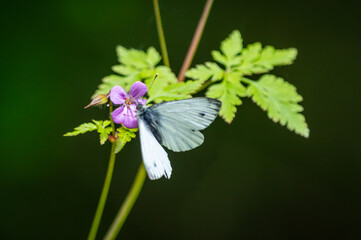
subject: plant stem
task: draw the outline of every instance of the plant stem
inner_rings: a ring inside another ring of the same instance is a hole
[[[170,66],[167,49],[162,24],[161,17],[159,7],[158,0],[153,0],[154,12],[155,12],[156,22],[159,40],[162,54],[163,58],[163,62],[166,66],[170,67]]]
[[[138,197],[143,185],[146,178],[146,174],[145,167],[142,161],[137,173],[136,177],[130,190],[128,194],[116,216],[110,228],[104,238],[106,240],[114,240],[117,236],[119,232],[124,224],[134,204]],[[200,20],[185,60],[181,71],[178,77],[178,81],[183,81],[186,70],[188,69],[193,58],[201,37],[207,19],[212,5],[214,0],[207,0],[203,12],[202,16]],[[162,24],[160,14],[158,0],[153,0],[154,9],[157,23],[157,27],[160,44],[164,63],[166,66],[170,67],[166,45]]]
[[[135,179],[131,188],[118,213],[106,235],[104,239],[115,239],[117,236],[128,216],[135,202],[138,197],[143,185],[146,178],[146,174],[145,167],[142,161],[139,168]],[[165,38],[164,35],[160,13],[159,8],[158,0],[153,0],[153,3],[156,20],[158,35],[164,64],[169,67],[170,67]]]
[[[185,78],[185,74],[189,67],[193,59],[199,43],[205,26],[207,20],[213,3],[213,0],[207,0],[201,17],[193,37],[192,41],[181,69],[178,75],[178,81],[180,82],[184,81]]]
[[[104,208],[107,198],[112,178],[115,161],[115,155],[116,157],[115,148],[116,144],[114,141],[111,146],[111,150],[110,155],[106,176],[101,194],[96,211],[92,224],[87,240],[94,240],[96,237],[99,226],[102,216]],[[110,116],[112,130],[113,132],[113,136],[115,137],[116,130],[112,119]],[[109,111],[110,115],[113,110],[113,106],[111,102],[110,103],[109,107]]]
[[[120,209],[116,217],[106,235],[103,240],[112,240],[116,238],[132,208],[134,204],[138,197],[144,183],[144,181],[146,177],[146,173],[145,168],[143,162],[141,162],[141,164],[138,170],[137,174],[130,191],[127,196]]]

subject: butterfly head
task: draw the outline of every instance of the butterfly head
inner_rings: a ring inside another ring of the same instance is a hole
[[[133,104],[135,104],[138,111],[140,111],[144,109],[144,105],[138,102],[138,100],[131,96],[129,96],[130,98],[125,100],[125,104],[129,106]],[[143,100],[145,100],[144,98]]]

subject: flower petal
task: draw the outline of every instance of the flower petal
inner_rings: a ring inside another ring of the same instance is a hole
[[[132,117],[128,116],[125,119],[125,120],[123,124],[126,128],[132,129],[133,128],[137,128],[138,126],[138,122],[136,117]]]
[[[138,103],[142,105],[145,105],[147,100],[145,99],[138,99]]]
[[[136,99],[140,98],[144,96],[148,90],[146,85],[143,83],[139,81],[137,81],[132,85],[130,90],[129,93],[132,97]]]
[[[124,121],[126,113],[126,108],[124,105],[120,107],[113,111],[111,115],[114,122],[118,124],[122,124]]]
[[[110,98],[113,103],[116,104],[124,104],[125,100],[125,97],[126,99],[128,95],[127,93],[122,87],[118,86],[114,86],[111,90],[110,94]]]
[[[125,116],[123,124],[124,126],[131,129],[132,128],[136,128],[138,127],[138,123],[136,113],[137,112],[130,108],[127,108],[127,114]]]
[[[118,108],[112,112],[112,117],[114,122],[118,124],[123,124],[125,127],[130,128],[138,128],[137,113],[135,104],[133,104],[128,107],[124,105]]]

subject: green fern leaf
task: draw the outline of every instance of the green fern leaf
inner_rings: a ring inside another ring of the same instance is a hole
[[[194,81],[188,80],[190,81],[182,82],[178,82],[168,86],[164,88],[165,89],[158,94],[160,95],[151,95],[148,100],[148,103],[153,101],[153,100],[157,103],[163,101],[169,101],[185,99],[193,97],[191,95],[195,93],[202,85],[204,81],[200,80],[196,80]]]
[[[109,135],[112,131],[112,128],[110,127],[106,127],[112,123],[108,120],[102,121],[92,120],[95,124],[97,128],[97,132],[99,133],[100,139],[100,144],[103,145],[106,141],[107,140]]]
[[[141,80],[139,76],[139,74],[132,74],[125,77],[113,74],[103,78],[102,81],[103,83],[98,86],[98,88],[91,98],[93,99],[100,94],[104,94],[104,95],[108,94],[111,89],[115,86],[117,85],[122,86],[128,92],[130,88],[133,83]]]
[[[206,93],[207,97],[219,99],[223,103],[219,114],[227,123],[231,123],[235,116],[236,111],[238,106],[242,104],[240,97],[244,97],[246,94],[246,89],[241,83],[240,79],[240,75],[236,72],[230,72],[232,73],[227,73],[224,79],[221,83],[215,84],[209,87]]]
[[[123,126],[117,129],[117,140],[115,148],[115,153],[117,153],[121,151],[125,145],[127,143],[131,141],[131,139],[135,138],[136,136],[136,134],[134,134],[138,131],[137,127],[136,129],[129,129]]]
[[[240,32],[238,30],[234,30],[229,36],[228,38],[221,42],[221,44],[220,48],[225,57],[229,60],[228,61],[232,60],[235,57],[240,54],[242,50],[242,46],[243,42]]]
[[[95,124],[91,123],[84,123],[78,126],[79,127],[74,128],[74,131],[70,132],[67,133],[62,136],[75,136],[81,134],[83,134],[87,132],[93,131],[97,129],[97,126]]]
[[[199,80],[206,81],[210,79],[213,81],[217,81],[222,79],[224,75],[224,70],[217,65],[216,63],[211,62],[207,62],[203,65],[198,65],[194,68],[191,69],[186,72],[186,77]]]
[[[236,68],[245,75],[265,73],[271,70],[276,66],[288,65],[293,63],[297,55],[297,51],[295,48],[283,49],[276,50],[273,46],[266,46],[263,50],[260,42],[248,45],[243,51],[242,54],[242,63]]]
[[[294,131],[302,136],[307,137],[309,136],[309,130],[305,118],[301,113],[303,110],[302,106],[297,103],[303,100],[302,98],[297,92],[295,87],[289,83],[285,82],[282,78],[278,78],[273,75],[264,75],[257,81],[253,81],[246,79],[245,81],[250,84],[247,89],[247,93],[255,103],[268,113],[268,117],[275,122],[279,122],[282,126],[287,125],[288,130]]]
[[[135,81],[144,81],[149,87],[150,83],[156,74],[159,73],[159,78],[152,87],[152,92],[148,94],[160,93],[167,86],[178,81],[177,79],[170,69],[171,68],[161,65],[157,66],[161,59],[160,54],[151,46],[146,52],[134,49],[127,49],[119,45],[116,50],[117,52],[119,64],[112,67],[112,70],[119,75],[114,75],[114,74],[104,78],[96,91],[92,97],[93,98],[100,94],[106,94],[116,85],[122,86],[127,92]]]

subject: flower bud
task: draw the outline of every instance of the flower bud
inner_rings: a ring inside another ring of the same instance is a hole
[[[107,103],[108,99],[106,95],[102,94],[99,95],[92,100],[90,104],[83,108],[85,109],[92,106],[99,106],[104,104]]]
[[[118,138],[117,136],[117,132],[116,131],[115,136],[111,135],[108,135],[108,140],[113,143],[116,142],[117,142]]]

